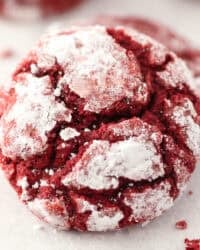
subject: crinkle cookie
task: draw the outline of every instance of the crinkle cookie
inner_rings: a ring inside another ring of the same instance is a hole
[[[200,101],[189,87],[193,79],[184,62],[168,49],[149,37],[130,28],[94,25],[92,26],[65,28],[47,33],[31,51],[19,66],[13,76],[13,84],[6,109],[0,121],[0,157],[1,167],[20,198],[36,216],[54,226],[64,230],[73,229],[83,231],[103,231],[120,229],[132,225],[151,221],[173,206],[174,202],[184,190],[193,172],[200,153]]]

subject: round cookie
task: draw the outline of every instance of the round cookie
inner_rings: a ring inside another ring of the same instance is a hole
[[[0,121],[0,158],[2,169],[21,199],[36,216],[54,226],[63,229],[73,229],[83,231],[101,231],[114,230],[138,223],[146,223],[157,217],[170,208],[186,187],[200,154],[200,101],[189,87],[193,79],[184,62],[166,48],[149,37],[132,29],[123,27],[109,28],[105,26],[94,26],[62,28],[45,35],[20,65],[13,76],[13,86],[7,108]]]
[[[30,0],[13,0],[9,1],[5,0],[0,0],[0,12],[7,17],[24,19],[29,18],[35,18],[39,16],[44,16],[53,15],[57,14],[62,13],[76,5],[82,1],[80,0]]]

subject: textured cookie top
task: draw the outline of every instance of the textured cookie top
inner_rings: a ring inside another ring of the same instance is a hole
[[[96,26],[95,29],[87,28],[82,28],[72,32],[66,36],[65,33],[58,36],[47,37],[39,46],[39,49],[36,54],[38,58],[38,62],[37,67],[47,69],[52,67],[56,61],[63,69],[64,76],[60,80],[55,91],[59,93],[66,85],[72,91],[80,97],[84,99],[84,110],[99,113],[104,109],[110,106],[117,101],[121,100],[123,97],[134,98],[135,102],[146,102],[148,93],[147,86],[142,80],[142,77],[139,66],[133,53],[126,55],[126,50],[116,43],[112,37],[108,35],[106,30],[104,27]]]
[[[194,45],[193,43],[167,26],[159,22],[156,22],[145,18],[134,16],[100,16],[92,21],[92,23],[96,23],[114,27],[118,25],[122,25],[128,27],[134,28],[138,31],[147,35],[158,41],[168,48],[176,54],[182,59],[183,59],[191,71],[195,80],[195,81],[191,82],[191,86],[198,96],[200,96],[200,50],[199,46]],[[90,22],[91,24],[91,19]]]
[[[195,77],[200,76],[200,49],[190,41],[188,39],[177,33],[169,27],[159,22],[154,21],[149,19],[135,16],[105,16],[101,16],[97,18],[92,22],[106,25],[111,26],[121,25],[133,28],[153,38],[158,41],[177,54],[181,58],[183,59],[191,70]]]
[[[0,121],[0,134],[1,164],[10,181],[22,199],[37,216],[53,225],[66,229],[70,228],[93,231],[112,230],[136,223],[142,223],[153,219],[172,206],[174,200],[185,187],[194,168],[196,161],[200,154],[200,125],[199,121],[200,107],[199,100],[189,88],[192,78],[190,72],[182,61],[160,44],[148,37],[131,29],[122,27],[88,26],[53,31],[45,35],[19,66],[13,77],[13,88],[10,93],[8,106]]]

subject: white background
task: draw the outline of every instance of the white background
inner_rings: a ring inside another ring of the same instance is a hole
[[[180,200],[176,202],[176,206],[162,216],[143,228],[139,226],[127,229],[120,232],[99,234],[67,232],[58,232],[44,225],[40,230],[37,226],[42,224],[35,218],[30,213],[18,200],[14,192],[5,180],[0,174],[0,249],[5,250],[111,250],[180,250],[184,250],[184,237],[195,238],[200,238],[200,169],[197,168],[189,186],[188,190],[192,190],[194,194],[190,196],[186,193]],[[88,0],[88,2],[58,19],[71,22],[76,19],[85,18],[98,14],[130,14],[146,16],[159,20],[169,25],[176,30],[200,44],[200,0]],[[4,60],[0,60],[0,85],[4,84],[8,74],[14,66],[16,62],[35,42],[48,25],[51,20],[34,22],[26,21],[16,22],[0,20],[0,48],[11,48],[17,51],[15,59]],[[183,231],[175,229],[175,222],[184,218],[188,223],[188,229]]]

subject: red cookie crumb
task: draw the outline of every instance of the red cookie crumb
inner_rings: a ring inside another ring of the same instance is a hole
[[[188,194],[189,196],[193,195],[193,191],[189,190],[191,191],[188,191]]]
[[[63,12],[70,9],[75,6],[83,0],[35,0],[29,1],[31,0],[16,0],[10,1],[4,0],[0,0],[0,12],[2,12],[5,16],[15,18],[28,18],[32,17],[45,16],[63,13]]]
[[[183,220],[176,222],[175,226],[177,228],[175,229],[183,230],[187,229],[187,225],[188,226],[186,221],[184,220]]]
[[[186,247],[185,250],[200,250],[200,239],[191,240],[187,239],[185,239],[185,243]]]
[[[136,224],[149,222],[173,206],[175,199],[181,195],[193,172],[200,153],[200,101],[190,89],[189,85],[193,80],[185,64],[172,52],[149,37],[130,28],[94,25],[82,27],[64,28],[46,34],[18,67],[13,76],[13,87],[8,105],[0,121],[0,163],[7,177],[21,199],[33,213],[41,219],[56,227],[84,231],[101,231],[114,230]]]

